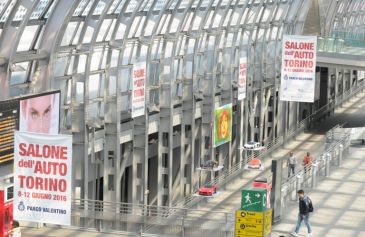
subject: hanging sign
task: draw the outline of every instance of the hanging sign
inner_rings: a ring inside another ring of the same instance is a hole
[[[281,77],[280,100],[285,101],[308,102],[314,102],[315,94],[315,78],[316,60],[317,36],[306,36],[284,35],[282,45],[282,58]]]

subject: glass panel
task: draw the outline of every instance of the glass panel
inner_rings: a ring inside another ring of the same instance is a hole
[[[21,63],[13,64],[11,69],[12,71],[10,81],[10,85],[14,85],[24,83],[26,79],[26,74],[28,69],[29,63],[30,62],[23,62]]]
[[[101,55],[102,57],[102,52],[99,48],[99,50],[95,50],[92,56],[90,68],[90,71],[94,71],[99,69],[100,60],[102,60]]]
[[[74,39],[73,40],[72,44],[74,45],[78,44],[79,40],[79,39],[81,32],[84,22],[80,22],[82,23],[79,23],[79,25],[77,29],[77,32]]]
[[[30,19],[39,19],[42,14],[44,11],[49,2],[49,0],[40,0],[40,1],[35,9],[31,15]]]
[[[54,76],[57,77],[64,76],[65,74],[65,72],[67,64],[67,58],[65,57],[60,57],[62,58],[57,58],[56,62],[54,66]]]
[[[51,13],[52,13],[54,8],[56,4],[56,1],[53,1],[53,2],[49,8],[48,9],[45,15],[44,14],[44,18],[46,18],[47,19]]]
[[[126,10],[127,14],[129,12],[133,12],[138,5],[138,0],[131,0],[129,3],[129,4]]]
[[[106,13],[110,14],[114,13],[114,12],[118,6],[118,3],[122,0],[114,0],[112,4],[108,10],[108,12]],[[123,0],[122,2],[124,2]]]
[[[6,6],[9,1],[7,0],[1,0],[0,3],[0,12],[2,12]]]
[[[122,24],[120,24],[116,34],[116,37],[114,38],[119,39],[123,39],[125,33],[126,27],[126,25]]]
[[[155,21],[152,20],[148,20],[147,26],[146,26],[144,30],[145,32],[145,36],[149,36],[152,35],[155,24]]]
[[[63,46],[68,45],[69,45],[71,40],[72,40],[72,37],[76,29],[78,23],[76,22],[70,22],[67,26],[66,30],[62,39],[61,45]]]
[[[89,97],[90,99],[94,99],[94,98],[98,97],[99,93],[100,83],[100,76],[99,74],[89,75]]]
[[[106,6],[105,2],[101,1],[99,1],[96,8],[95,9],[93,13],[93,15],[101,15],[101,14],[105,7]]]
[[[115,18],[112,22],[111,26],[110,27],[107,35],[105,39],[106,41],[110,41],[111,40],[111,36],[114,30],[116,22]]]
[[[23,20],[24,17],[27,11],[27,9],[21,5],[19,6],[14,18],[13,17],[13,21],[19,21]]]
[[[85,8],[86,4],[90,1],[88,0],[81,0],[73,15],[73,16],[77,16],[81,15],[81,11]]]
[[[84,82],[77,82],[76,85],[76,102],[81,103],[83,103],[84,99]]]
[[[121,69],[121,75],[120,80],[122,80],[120,84],[121,84],[121,92],[123,92],[130,91],[132,87],[132,82],[130,78],[131,76],[131,72],[130,74],[131,69],[129,68],[123,68],[125,69]]]
[[[202,18],[199,16],[197,16],[194,18],[192,30],[198,30],[200,26]]]
[[[69,61],[67,75],[72,75],[73,74],[73,70],[74,58],[76,56],[71,56],[70,60]]]
[[[82,42],[85,43],[90,43],[94,32],[94,28],[93,28],[89,26],[88,25]]]
[[[82,13],[82,16],[87,16],[88,15],[92,5],[93,4],[95,0],[90,0],[88,4]]]
[[[110,19],[105,19],[102,24],[98,33],[96,41],[98,42],[103,41],[104,38],[110,24],[112,20]]]
[[[109,95],[115,95],[116,93],[116,76],[112,75],[110,75],[109,78]]]
[[[11,11],[15,4],[16,0],[12,0],[8,7],[6,9],[0,20],[0,22],[5,22],[7,19]]]
[[[111,67],[117,67],[118,63],[119,51],[117,50],[113,50],[111,58]]]
[[[219,13],[215,15],[213,25],[212,27],[215,28],[219,27],[220,23],[221,23],[222,15]]]
[[[24,31],[21,36],[17,49],[18,53],[20,51],[27,51],[30,49],[32,42],[34,39],[36,33],[39,26],[37,25],[32,25],[34,26],[29,26],[25,27]]]
[[[86,55],[81,55],[80,54],[79,59],[77,67],[77,73],[83,73],[85,70],[86,61],[87,57]]]
[[[174,33],[177,32],[177,28],[179,27],[180,23],[180,19],[176,17],[175,17],[172,22],[171,26],[170,27],[170,33]]]

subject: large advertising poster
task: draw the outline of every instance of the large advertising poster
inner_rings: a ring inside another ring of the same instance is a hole
[[[285,101],[308,102],[314,102],[315,90],[315,79],[316,59],[317,37],[312,36],[283,35],[282,58],[281,77],[280,100]]]
[[[14,130],[18,128],[18,120],[19,100],[9,100],[0,102],[0,164],[14,160],[13,159],[14,134]]]
[[[60,92],[50,94],[37,96],[26,98],[20,100],[20,115],[19,130],[21,131],[38,133],[51,134],[59,134],[60,100]]]
[[[35,95],[4,101],[0,101],[0,163],[12,162],[14,158],[13,146],[14,144],[14,130],[26,131],[30,132],[52,134],[59,134],[60,102],[60,94],[59,90],[54,92],[51,92]]]
[[[145,113],[145,94],[146,72],[146,64],[145,62],[142,62],[134,64],[133,71],[133,79],[132,100],[132,118],[133,118],[144,115]]]
[[[247,71],[247,57],[241,57],[239,61],[239,70],[238,87],[238,100],[242,100],[246,98],[246,89]]]
[[[72,135],[51,135],[22,132],[16,131],[14,139],[14,219],[26,221],[56,224],[63,225],[71,225],[71,196],[72,182],[71,178],[72,170]]]
[[[231,140],[232,128],[232,104],[228,104],[221,107],[215,109],[215,113],[214,132],[214,147],[220,146],[221,145]]]

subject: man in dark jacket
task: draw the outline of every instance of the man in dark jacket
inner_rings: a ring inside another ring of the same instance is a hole
[[[313,212],[313,207],[312,202],[309,197],[305,195],[303,190],[299,190],[297,193],[299,198],[299,211],[297,223],[295,231],[291,234],[294,236],[298,236],[299,230],[301,226],[301,224],[303,220],[307,227],[309,236],[312,236],[312,231],[311,226],[309,220],[311,212]]]

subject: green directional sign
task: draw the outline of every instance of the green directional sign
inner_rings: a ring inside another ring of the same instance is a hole
[[[267,191],[266,189],[258,188],[249,188],[251,189],[242,190],[241,209],[241,210],[257,212],[262,212],[266,210],[267,206]]]

